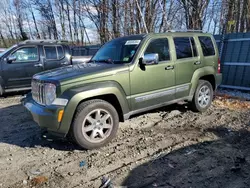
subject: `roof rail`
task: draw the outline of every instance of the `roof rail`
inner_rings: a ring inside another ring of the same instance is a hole
[[[203,31],[201,30],[193,30],[187,29],[189,30],[167,30],[167,32],[196,32],[203,33]]]
[[[68,43],[68,41],[64,40],[26,40],[22,42],[23,44],[38,43]]]

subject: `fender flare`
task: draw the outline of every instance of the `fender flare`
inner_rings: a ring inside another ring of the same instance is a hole
[[[72,88],[64,92],[62,96],[59,97],[61,98],[65,98],[69,100],[69,101],[64,111],[64,116],[58,130],[58,132],[62,133],[67,134],[69,130],[74,117],[75,112],[78,106],[82,101],[87,100],[93,98],[97,98],[104,95],[111,95],[109,94],[115,95],[119,103],[122,110],[122,113],[125,114],[129,112],[129,104],[127,100],[126,95],[123,89],[120,85],[120,84],[114,81],[103,81],[105,82],[100,82],[87,84],[81,87]]]
[[[196,70],[195,71],[192,77],[191,82],[191,87],[189,95],[192,101],[193,96],[195,92],[199,81],[201,77],[209,75],[213,75],[215,77],[216,72],[214,68],[215,67],[209,66],[205,66],[207,67],[203,67]]]

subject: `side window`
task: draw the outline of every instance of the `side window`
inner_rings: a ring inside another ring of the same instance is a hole
[[[161,39],[156,39],[152,41],[151,41],[146,50],[144,53],[144,55],[154,53],[158,53],[159,57],[159,61],[166,61],[170,60],[169,48],[168,39],[164,38],[159,38]]]
[[[200,36],[199,38],[198,36],[202,49],[204,57],[205,56],[210,56],[215,55],[215,51],[214,46],[210,37],[208,37]]]
[[[38,53],[38,49],[35,47],[23,47],[25,48],[21,48],[16,51],[12,54],[10,55],[12,56],[16,58],[16,60],[12,62],[14,63],[23,62],[37,61],[39,58]]]
[[[176,51],[177,59],[180,59],[193,57],[193,54],[191,46],[190,39],[189,37],[177,37],[175,38],[174,39],[175,47]]]
[[[193,56],[196,57],[197,57],[197,50],[195,42],[193,37],[190,38],[190,39],[192,47],[193,52]]]
[[[64,51],[62,46],[57,46],[58,58],[59,59],[61,59],[65,56]]]
[[[44,46],[45,56],[47,60],[57,60],[57,53],[56,46]]]

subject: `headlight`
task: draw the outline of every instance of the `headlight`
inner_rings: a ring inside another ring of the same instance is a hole
[[[45,100],[45,104],[47,105],[51,105],[56,98],[56,86],[53,84],[49,83],[45,83],[44,90]]]

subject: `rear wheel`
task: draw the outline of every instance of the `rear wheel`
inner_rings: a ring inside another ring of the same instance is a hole
[[[199,80],[198,87],[197,85],[196,91],[193,98],[192,103],[192,109],[197,112],[203,112],[207,110],[211,105],[213,98],[213,88],[210,82],[209,82],[205,80]]]
[[[0,96],[4,95],[3,94],[3,89],[1,85],[0,86]]]
[[[117,132],[119,123],[119,118],[116,109],[109,103],[103,100],[95,99],[97,100],[93,100],[87,101],[79,105],[77,109],[76,115],[71,129],[71,134],[76,143],[82,147],[86,149],[91,149],[98,148],[106,144],[112,140],[115,136]]]

